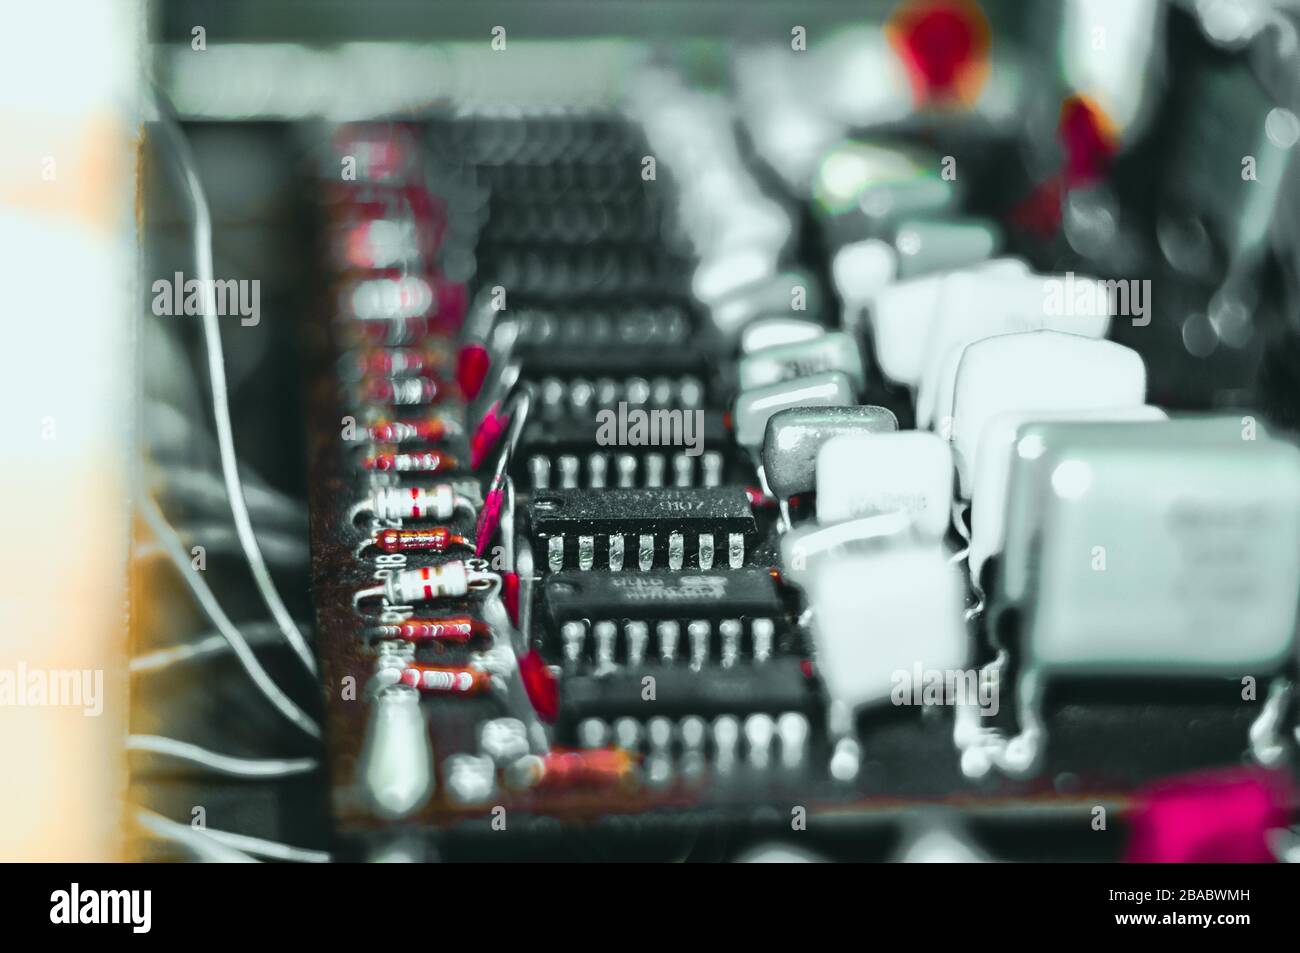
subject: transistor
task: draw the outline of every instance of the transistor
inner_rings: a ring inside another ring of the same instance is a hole
[[[726,565],[736,569],[744,564],[747,547],[758,531],[746,492],[738,487],[655,489],[549,490],[534,496],[528,505],[533,534],[547,554],[547,565],[553,572],[574,565],[581,569],[592,569],[597,560],[614,571],[634,565],[644,571],[659,565],[681,570],[688,562],[704,570],[714,567],[717,546],[726,546]],[[629,539],[633,553],[627,553]]]

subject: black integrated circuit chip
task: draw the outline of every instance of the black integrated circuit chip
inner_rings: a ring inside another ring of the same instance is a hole
[[[551,621],[557,625],[580,619],[708,619],[775,617],[783,612],[783,604],[775,580],[769,571],[756,568],[745,568],[734,572],[652,571],[641,573],[621,573],[566,571],[550,575],[544,585],[545,601]]]
[[[582,571],[597,568],[650,570],[660,566],[674,571],[689,567],[704,570],[742,567],[758,528],[746,492],[741,487],[699,487],[589,490],[550,490],[535,494],[528,505],[532,535],[546,555],[545,566],[552,572],[575,566]]]

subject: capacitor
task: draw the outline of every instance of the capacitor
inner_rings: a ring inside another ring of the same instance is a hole
[[[846,375],[836,370],[744,391],[737,396],[734,407],[733,420],[737,443],[756,454],[761,447],[768,420],[779,411],[792,407],[848,406],[853,403],[852,383]]]
[[[1005,536],[1008,484],[1012,462],[1022,429],[1030,423],[1121,421],[1153,421],[1167,419],[1164,411],[1148,404],[1133,407],[1084,410],[1013,410],[995,415],[982,430],[970,487],[971,504],[970,517],[971,536],[969,565],[972,579],[978,583],[984,563],[1001,552]]]
[[[826,333],[810,340],[775,345],[744,356],[739,360],[737,368],[739,386],[742,391],[820,373],[838,371],[848,376],[855,390],[860,393],[866,385],[865,368],[857,342],[850,334],[840,331]]]
[[[938,314],[940,300],[947,300],[944,291],[947,285],[966,273],[977,273],[990,277],[1017,278],[1028,274],[1029,268],[1019,259],[1001,258],[991,260],[971,268],[899,281],[885,287],[869,302],[868,313],[877,361],[882,373],[891,381],[916,387],[919,383],[926,356],[930,330]]]
[[[362,750],[357,765],[357,780],[366,800],[374,811],[383,817],[396,818],[406,816],[426,803],[435,789],[433,765],[434,755],[424,714],[421,710],[418,693],[406,687],[394,686],[379,693],[372,703]]]
[[[900,673],[965,669],[971,652],[963,612],[964,582],[941,542],[889,535],[873,547],[820,562],[808,580],[809,604],[813,611],[813,632],[817,655],[817,669],[831,700],[852,711],[866,704],[889,703]]]
[[[1055,411],[1134,407],[1146,402],[1146,372],[1143,358],[1134,350],[1109,340],[1095,340],[1071,334],[1045,330],[987,338],[965,347],[956,376],[949,429],[962,498],[969,498],[983,429],[995,415],[1012,410]]]
[[[820,286],[809,273],[793,269],[738,288],[711,304],[710,312],[713,325],[724,338],[733,341],[751,321],[762,317],[777,316],[802,319],[815,318],[820,314],[821,302]]]
[[[363,513],[370,513],[379,520],[426,519],[446,521],[459,511],[473,520],[476,516],[476,507],[469,499],[456,493],[451,484],[437,484],[429,487],[380,487],[373,490],[372,494],[354,506],[349,513],[349,519],[354,520]]]
[[[1149,422],[1031,424],[1022,429],[1009,484],[1006,541],[990,604],[989,632],[1014,656],[1019,730],[994,762],[1010,774],[1022,776],[1038,768],[1047,736],[1045,685],[1060,677],[1112,678],[1134,685],[1178,678],[1285,680],[1295,657],[1296,597],[1300,581],[1300,449],[1252,429],[1244,440],[1240,414]],[[1277,734],[1263,705],[1249,731],[1242,731],[1241,746]],[[1152,685],[1152,702],[1162,696]],[[1261,683],[1261,698],[1271,690]]]
[[[866,435],[892,433],[898,429],[897,419],[891,411],[884,407],[865,405],[849,407],[801,407],[782,410],[768,419],[765,432],[762,455],[765,479],[770,490],[779,500],[787,500],[794,495],[811,492],[816,488],[815,472],[819,449],[833,438],[843,435]]]
[[[893,513],[906,514],[920,534],[935,541],[943,538],[949,526],[954,482],[954,470],[951,447],[937,435],[916,430],[893,433],[836,436],[821,447],[816,458],[817,519],[823,524]]]
[[[951,413],[951,392],[963,349],[976,342],[1001,335],[1047,330],[1090,338],[1104,338],[1110,323],[1110,300],[1104,284],[1092,279],[1030,275],[1017,278],[990,277],[981,273],[969,273],[946,284],[926,345],[926,353],[917,392],[916,421],[918,428],[942,427],[944,418]]]
[[[463,597],[472,591],[480,592],[500,588],[501,578],[488,570],[488,563],[480,558],[462,561],[453,561],[434,566],[403,570],[390,574],[380,585],[360,590],[354,595],[354,605],[368,599],[383,598],[390,604],[401,605],[438,599]]]
[[[457,465],[457,459],[452,455],[437,451],[380,453],[366,457],[363,462],[365,468],[371,470],[401,472],[423,472],[427,473],[445,469],[454,469]]]

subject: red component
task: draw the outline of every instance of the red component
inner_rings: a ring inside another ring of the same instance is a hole
[[[1091,185],[1105,177],[1118,148],[1117,137],[1109,120],[1101,108],[1085,96],[1073,95],[1063,101],[1059,118],[1058,134],[1065,152],[1064,175],[1067,188]]]
[[[767,508],[776,506],[778,501],[773,497],[767,495],[758,487],[746,487],[745,491],[751,506],[757,508]]]
[[[514,572],[502,573],[503,591],[503,601],[512,624],[519,626],[519,611],[520,579],[518,574]]]
[[[547,723],[553,723],[558,719],[559,705],[559,681],[535,649],[518,658],[520,676],[528,698],[540,718]]]
[[[467,399],[473,400],[480,391],[486,378],[490,365],[490,354],[485,346],[476,343],[467,345],[460,350],[457,360],[456,379],[461,390]]]
[[[1050,238],[1058,231],[1062,218],[1062,205],[1068,192],[1075,187],[1090,187],[1106,177],[1118,148],[1118,142],[1110,122],[1100,107],[1086,97],[1075,95],[1063,100],[1058,131],[1064,154],[1062,171],[1037,185],[1029,196],[1012,209],[1009,219],[1016,227],[1043,238]]]
[[[1291,781],[1283,773],[1256,769],[1230,769],[1173,779],[1144,790],[1132,815],[1130,838],[1126,856],[1128,862],[1201,863],[1255,863],[1276,861],[1267,841],[1268,832],[1289,826],[1289,804],[1295,799]]]
[[[475,542],[475,556],[481,558],[484,554],[499,525],[501,512],[505,495],[504,489],[495,487],[486,494],[482,508],[480,509],[474,536]]]
[[[427,693],[471,696],[483,693],[490,687],[491,679],[489,673],[478,669],[466,667],[448,667],[413,665],[403,669],[400,683]]]
[[[627,750],[618,748],[596,749],[572,749],[554,748],[542,758],[544,766],[540,784],[544,786],[596,786],[619,785],[630,779],[636,764],[636,756]]]
[[[454,468],[456,464],[455,457],[435,451],[426,451],[418,453],[383,453],[365,458],[363,464],[366,469],[384,471],[407,472],[432,472],[446,468]]]
[[[813,664],[810,659],[803,659],[800,663],[800,669],[805,678],[811,680],[815,675]]]
[[[446,369],[446,360],[441,349],[430,347],[391,347],[374,349],[357,356],[356,367],[360,375],[372,375],[390,377],[401,377],[417,375],[430,375]]]
[[[431,417],[426,419],[406,421],[389,421],[376,423],[369,428],[369,435],[371,440],[384,443],[400,443],[413,441],[430,442],[437,442],[447,437],[447,424],[442,418]]]
[[[485,624],[468,616],[453,616],[440,618],[411,618],[402,622],[379,625],[370,630],[373,636],[381,638],[398,638],[416,642],[431,641],[446,643],[463,644],[475,637],[486,637],[490,634]]]
[[[886,26],[886,34],[908,70],[917,103],[948,102],[971,103],[977,98],[989,70],[988,56],[991,43],[991,33],[988,22],[979,5],[969,0],[911,0],[900,7]]]
[[[453,533],[445,527],[434,527],[426,529],[385,529],[376,534],[371,543],[386,553],[394,553],[410,551],[426,551],[443,552],[453,545],[469,546],[469,541],[464,537]]]
[[[505,431],[510,418],[509,414],[503,413],[499,402],[489,409],[473,435],[470,444],[470,468],[476,471],[491,453]]]

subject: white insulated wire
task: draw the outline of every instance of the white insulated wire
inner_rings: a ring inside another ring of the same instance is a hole
[[[246,640],[224,611],[200,572],[194,570],[178,536],[168,523],[152,498],[146,497],[141,509],[145,520],[213,625],[227,641],[242,665],[264,696],[287,718],[312,737],[321,737],[321,728],[285,694],[263,668]]]
[[[132,674],[148,673],[168,668],[173,665],[230,651],[230,644],[220,632],[211,632],[189,642],[165,647],[133,657],[127,666]],[[272,621],[250,623],[239,626],[241,633],[250,644],[264,643],[269,638],[279,638],[279,628]]]
[[[172,820],[147,809],[139,809],[135,816],[138,824],[157,838],[184,846],[204,860],[219,862],[258,862],[254,855],[279,860],[304,863],[326,863],[330,861],[329,853],[289,845],[260,838],[214,829],[193,827]]]
[[[214,420],[222,470],[236,531],[257,587],[268,609],[289,643],[308,670],[315,675],[317,668],[314,656],[280,596],[268,569],[254,534],[240,477],[234,445],[224,358],[216,310],[210,211],[191,149],[163,94],[155,88],[154,92],[162,125],[172,140],[175,156],[179,162],[193,210],[193,233],[198,277],[203,290],[203,327],[211,389]]]
[[[146,752],[192,763],[224,775],[246,778],[269,779],[288,777],[312,772],[319,766],[315,758],[269,759],[252,759],[225,755],[181,740],[155,735],[128,735],[125,750]]]

